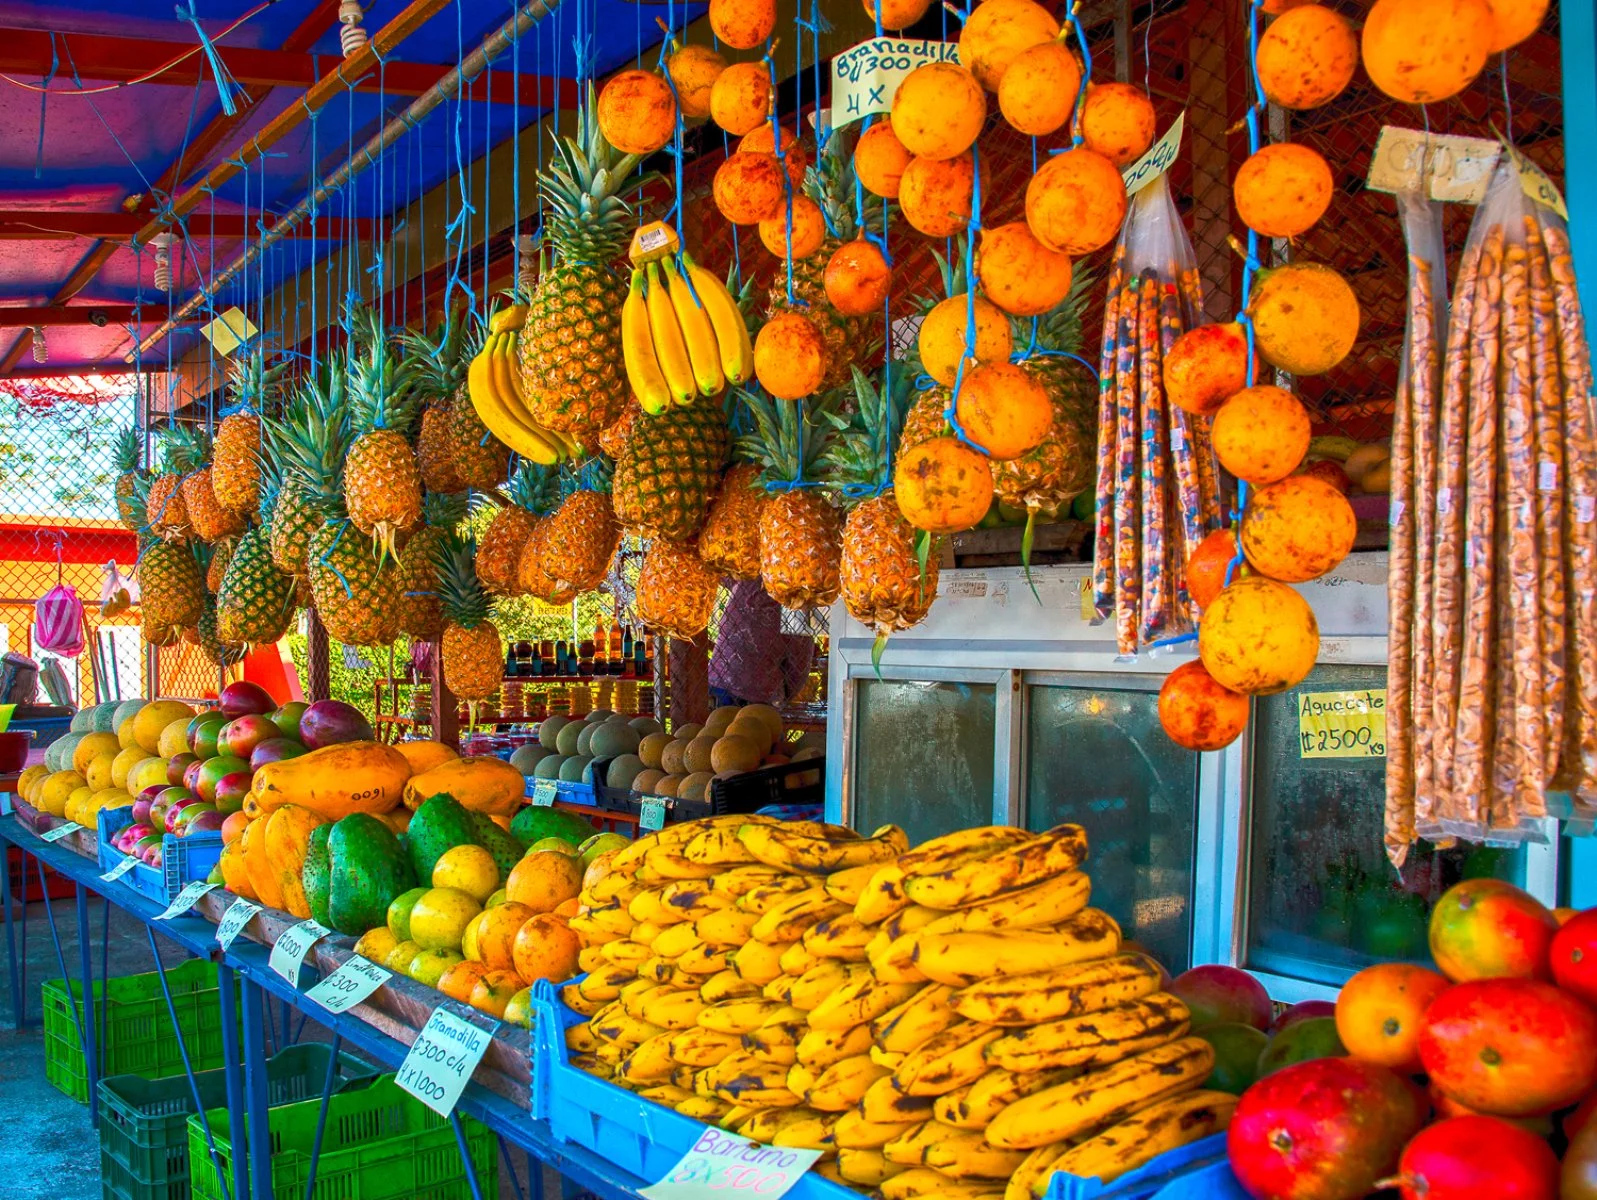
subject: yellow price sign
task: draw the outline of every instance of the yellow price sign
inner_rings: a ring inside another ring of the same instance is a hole
[[[1386,689],[1362,689],[1354,691],[1304,693],[1297,700],[1301,758],[1385,758],[1386,712]]]

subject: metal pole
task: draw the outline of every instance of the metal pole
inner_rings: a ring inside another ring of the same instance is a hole
[[[245,1100],[252,1195],[263,1198],[273,1196],[271,1154],[269,1128],[269,1102],[264,1043],[264,997],[261,987],[246,977],[240,978],[243,1001],[243,1022],[245,1077]],[[235,1132],[233,1143],[235,1156],[244,1141]]]
[[[9,984],[14,1028],[23,1028],[23,991],[15,935],[15,921],[12,909],[13,899],[10,876],[10,854],[13,849],[10,843],[0,839],[0,858],[4,859],[0,873],[0,904],[4,910],[4,934],[6,942]],[[26,918],[26,869],[27,855],[17,846],[18,861],[21,865],[23,920],[24,926]]]
[[[125,356],[125,362],[133,362],[138,354],[147,353],[162,339],[201,308],[299,222],[312,215],[322,203],[367,168],[375,164],[386,149],[445,102],[455,98],[500,55],[533,26],[559,6],[564,0],[530,0],[435,85],[387,124],[316,189],[253,242],[240,257],[212,277],[211,284],[171,313],[166,321],[141,340],[136,351]]]
[[[84,1020],[83,1024],[84,1054],[91,1127],[98,1129],[98,1109],[97,1086],[99,1075],[99,1065],[97,1051],[97,1031],[93,993],[92,946],[87,903],[88,893],[82,884],[77,884],[75,900],[84,1000]]]
[[[217,968],[219,1004],[221,1008],[225,1090],[228,1114],[233,1200],[250,1200],[251,1194],[244,1137],[246,1127],[236,975],[232,968],[219,963]]]

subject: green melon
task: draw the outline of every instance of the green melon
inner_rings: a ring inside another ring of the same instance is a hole
[[[530,806],[522,809],[512,820],[511,833],[520,843],[529,846],[548,837],[558,837],[575,846],[593,835],[594,831],[588,821],[577,815],[549,808]]]
[[[641,758],[634,754],[622,754],[611,759],[606,770],[605,786],[616,789],[629,790],[635,778],[645,768]]]
[[[146,702],[142,698],[123,701],[115,706],[113,717],[114,732],[119,730],[124,722],[136,715]]]
[[[560,769],[567,756],[551,753],[547,755],[537,763],[533,773],[533,778],[551,780],[560,778]]]
[[[583,778],[583,773],[588,764],[593,761],[590,756],[580,755],[573,755],[565,760],[560,767],[558,779],[568,782],[581,782]]]
[[[77,746],[89,733],[80,731],[63,734],[46,748],[46,764],[54,771],[70,769],[72,765],[73,755]]]
[[[524,776],[531,776],[538,763],[553,753],[537,743],[519,746],[512,754],[509,761]]]
[[[593,724],[601,723],[616,715],[613,710],[605,709],[595,709],[586,714],[584,719],[586,723]]]
[[[613,758],[617,756],[635,754],[642,740],[638,731],[622,724],[607,723],[596,729],[590,741],[590,752],[597,758]]]
[[[590,756],[594,753],[591,748],[594,732],[601,727],[594,723],[586,723],[579,732],[576,741],[576,754]]]
[[[93,732],[93,716],[94,708],[92,706],[75,711],[70,719],[69,732],[74,733],[84,733]]]
[[[628,726],[637,731],[641,737],[653,733],[659,733],[664,732],[663,726],[655,718],[639,716],[634,718],[627,722]]]
[[[569,718],[561,715],[554,715],[546,718],[540,723],[538,735],[540,745],[547,750],[554,751],[558,749],[557,741],[558,735],[563,728],[571,723]]]
[[[572,722],[564,725],[559,731],[556,737],[556,749],[562,755],[575,755],[578,751],[578,738],[586,727],[584,723]]]
[[[96,705],[91,711],[92,715],[93,731],[97,732],[116,733],[116,728],[114,721],[116,712],[119,706],[115,701]]]

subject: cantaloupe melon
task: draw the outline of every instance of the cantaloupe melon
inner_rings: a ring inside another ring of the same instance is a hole
[[[582,722],[570,722],[561,727],[556,737],[556,748],[560,754],[569,756],[579,752],[579,737],[586,727]]]
[[[686,776],[677,786],[676,795],[679,799],[698,801],[706,800],[709,786],[713,776],[709,771],[699,771]]]
[[[571,782],[581,782],[583,778],[583,772],[592,759],[589,755],[573,755],[565,760],[560,767],[559,777],[562,781]]]
[[[662,764],[662,756],[664,751],[671,743],[673,739],[668,734],[661,732],[650,732],[641,741],[637,753],[647,768],[659,768]]]
[[[563,728],[570,723],[570,718],[560,715],[552,715],[547,717],[540,723],[538,736],[540,745],[549,750],[553,751],[558,749],[557,741],[558,735]]]
[[[660,766],[668,774],[684,774],[684,758],[689,742],[685,739],[679,738],[669,743],[661,753]]]
[[[637,731],[624,724],[611,721],[597,727],[590,741],[589,747],[594,756],[600,758],[613,758],[619,755],[632,755],[636,753],[642,741]]]
[[[653,792],[662,778],[664,778],[664,772],[653,768],[646,768],[638,773],[632,781],[631,788],[634,794],[649,794]]]
[[[716,738],[708,734],[703,734],[688,744],[683,754],[683,766],[690,774],[710,771]]]
[[[630,719],[627,723],[630,727],[639,732],[640,736],[663,732],[663,727],[655,718],[641,716]]]

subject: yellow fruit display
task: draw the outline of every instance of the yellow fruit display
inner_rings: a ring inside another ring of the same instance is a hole
[[[408,977],[411,961],[423,951],[419,944],[409,939],[405,939],[396,942],[383,961],[383,965],[391,970]]]
[[[146,705],[138,711],[132,719],[134,740],[150,754],[159,754],[161,733],[174,721],[192,719],[196,714],[192,707],[182,702],[170,700],[157,700]]]
[[[45,779],[40,787],[38,805],[42,810],[54,816],[64,817],[68,801],[76,790],[87,786],[87,782],[83,775],[75,771],[56,771]]]
[[[136,766],[148,757],[142,749],[134,745],[120,750],[112,760],[111,777],[113,785],[123,788],[128,786],[131,773]]]
[[[434,887],[417,899],[410,912],[409,931],[413,940],[424,950],[460,949],[467,925],[481,910],[481,904],[475,897],[455,889]]]
[[[124,749],[137,746],[138,744],[135,732],[136,728],[136,717],[130,716],[121,722],[117,730],[117,736],[119,744]]]
[[[157,752],[161,757],[171,758],[188,750],[187,733],[189,718],[179,718],[168,723],[160,732]]]
[[[151,786],[164,785],[168,783],[167,765],[164,759],[147,755],[130,770],[127,781],[127,790],[136,794]]]
[[[353,949],[354,953],[374,963],[382,964],[398,945],[398,940],[392,932],[383,925],[369,930],[358,939]]]
[[[437,987],[443,976],[454,967],[467,960],[458,949],[423,949],[413,956],[407,965],[404,973],[412,979],[429,987]]]
[[[107,733],[91,733],[84,736],[73,749],[72,768],[80,774],[87,775],[89,766],[93,760],[102,756],[112,760],[121,748],[114,735]]]
[[[88,763],[84,774],[89,786],[97,792],[115,786],[114,772],[115,756],[110,754],[98,754]]]
[[[434,888],[459,890],[481,903],[486,902],[500,886],[499,869],[492,855],[483,847],[469,844],[451,848],[439,857],[433,868],[431,883]]]

